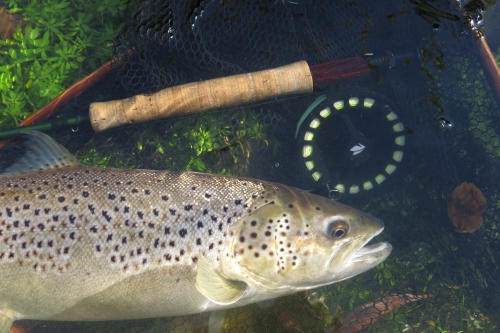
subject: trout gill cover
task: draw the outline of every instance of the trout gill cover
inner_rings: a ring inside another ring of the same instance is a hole
[[[6,333],[13,321],[19,319],[68,320],[105,320],[143,318],[180,315],[235,307],[341,281],[368,270],[383,261],[391,251],[390,243],[365,245],[383,230],[383,223],[370,215],[333,201],[288,186],[256,180],[198,173],[139,170],[103,169],[84,166],[63,147],[45,134],[32,132],[28,134],[27,153],[0,176],[0,333]]]

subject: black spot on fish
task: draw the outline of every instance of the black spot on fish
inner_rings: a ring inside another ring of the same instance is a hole
[[[169,210],[172,215],[176,215],[176,210],[172,209],[169,209]]]
[[[50,212],[50,208],[45,208],[44,210],[45,214],[49,214]]]
[[[95,207],[94,209],[93,205],[88,205],[88,209],[90,210],[92,214],[95,214]]]
[[[227,222],[228,224],[231,223],[231,217],[227,219]]]
[[[242,236],[239,238],[240,242],[245,242],[245,238],[246,237]]]
[[[113,237],[113,234],[109,234],[107,237],[106,241],[108,241],[106,242],[112,241]]]
[[[114,209],[115,212],[119,212],[119,207],[117,206],[115,206]]]
[[[138,211],[137,214],[140,219],[143,219],[144,215],[141,211]]]
[[[154,246],[156,249],[159,245],[159,238],[156,238],[154,244]]]
[[[12,217],[12,210],[10,208],[6,208],[6,210],[8,217]]]
[[[235,200],[235,204],[237,205],[241,205],[242,204],[242,200],[238,199],[239,200]]]
[[[148,227],[152,229],[156,228],[155,227],[155,224],[150,222],[149,224],[148,222]]]
[[[68,184],[67,187],[68,189],[72,189],[73,187],[73,185],[72,184]]]
[[[98,231],[98,229],[94,226],[93,225],[90,229],[90,231],[94,232],[92,233],[97,233]]]
[[[214,245],[214,243],[212,243],[209,245],[209,249],[213,249]]]
[[[100,245],[96,245],[96,250],[99,252],[101,252],[101,246]]]
[[[164,195],[161,197],[163,201],[167,201],[169,198],[165,195]]]
[[[25,226],[28,227],[30,226],[31,221],[29,220],[25,220],[24,223]]]
[[[126,201],[126,199],[123,195],[122,197],[121,195],[120,202],[122,202]]]
[[[159,211],[155,209],[154,208],[153,212],[155,216],[159,216]]]
[[[123,237],[122,240],[122,244],[126,244],[127,242],[127,237]]]
[[[125,184],[130,185],[134,182],[130,181]]]
[[[203,244],[202,243],[201,238],[197,238],[196,244],[199,245]]]
[[[43,184],[45,185],[49,185],[48,181],[44,181]]]
[[[267,249],[267,245],[265,244],[264,244],[260,247],[264,250]]]
[[[53,221],[57,221],[56,222],[59,220],[59,216],[58,215],[54,215],[53,217]]]
[[[266,231],[265,234],[267,236],[271,236],[271,232],[270,231]]]
[[[250,237],[254,239],[258,238],[257,237],[257,233],[254,232],[250,234]]]
[[[256,226],[257,225],[257,221],[253,220],[252,222],[251,220],[251,226]]]
[[[186,229],[182,229],[179,231],[179,234],[183,239],[187,233],[187,230]]]
[[[138,190],[137,189],[133,189],[132,192],[133,193],[138,193]]]
[[[322,209],[319,207],[315,207],[316,210],[320,211]]]
[[[222,231],[223,229],[223,225],[221,222],[219,225],[219,230]]]
[[[151,193],[150,190],[145,190],[145,194],[148,195]]]
[[[102,216],[108,221],[106,222],[111,222],[112,218],[108,215],[107,211],[102,211]]]
[[[142,231],[139,232],[139,237],[142,238],[144,238],[144,232]]]
[[[63,251],[64,254],[68,254],[69,252],[69,247],[65,247]]]
[[[223,208],[223,211],[227,213],[228,211],[228,207],[226,204]]]
[[[208,214],[208,210],[206,209],[203,210],[203,215],[207,215]]]
[[[130,221],[128,220],[126,220],[125,223],[126,226],[130,226]]]
[[[65,197],[61,196],[58,198],[58,201],[62,203],[63,202],[65,201]]]
[[[76,218],[72,213],[69,217],[69,219],[71,223],[75,223],[76,219]]]
[[[16,228],[20,227],[19,226],[19,221],[14,221],[13,226]]]
[[[209,193],[205,193],[205,196],[207,199],[211,197],[211,195]]]
[[[47,243],[49,247],[53,247],[53,241],[51,240],[49,241],[47,242],[49,243]]]
[[[69,211],[68,206],[64,206],[63,209],[64,211],[68,211],[68,209]]]
[[[175,241],[170,241],[169,244],[171,247],[175,247]]]
[[[111,256],[111,260],[114,264],[116,261],[116,256],[112,255],[114,256]]]
[[[166,260],[170,261],[171,259],[171,255],[170,254],[166,254],[165,257]]]
[[[165,227],[164,231],[165,229],[165,234],[170,234],[171,232],[169,227]]]
[[[71,232],[70,235],[70,237],[73,241],[75,238],[75,232]]]
[[[41,200],[46,199],[46,195],[41,195],[40,194],[39,199],[43,199]]]
[[[254,255],[255,257],[259,257],[259,253],[257,252],[255,252]]]
[[[208,232],[210,236],[214,233],[213,232],[212,229],[209,229]]]
[[[181,256],[184,255],[185,251],[186,250],[182,249],[181,248],[180,253]]]
[[[129,213],[130,211],[130,207],[126,206],[124,208],[124,213]]]
[[[43,246],[43,241],[39,241],[37,244],[37,247],[40,248]]]
[[[202,228],[204,226],[203,222],[199,221],[197,223],[197,227],[200,228]]]
[[[289,204],[288,206],[289,208],[293,208],[294,207],[293,204]]]
[[[83,191],[82,195],[84,195],[82,196],[86,198],[90,195],[89,194],[87,191]]]
[[[78,204],[79,200],[77,199],[75,199],[73,200],[74,204]]]
[[[217,221],[217,217],[213,216],[211,216],[211,220],[215,222]]]
[[[14,197],[15,202],[16,201],[19,201],[20,197],[18,196]]]
[[[115,200],[116,196],[113,194],[108,194],[108,199],[113,200]]]
[[[186,211],[189,211],[193,209],[193,205],[187,205],[184,207]]]

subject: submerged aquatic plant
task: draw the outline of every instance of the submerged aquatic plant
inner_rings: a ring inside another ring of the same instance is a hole
[[[23,30],[19,24],[11,39],[0,40],[0,126],[5,127],[14,126],[28,115],[54,98],[75,81],[94,70],[112,57],[111,43],[117,34],[121,23],[128,17],[129,0],[82,1],[54,0],[8,0],[3,3],[11,12],[16,14],[28,23]]]

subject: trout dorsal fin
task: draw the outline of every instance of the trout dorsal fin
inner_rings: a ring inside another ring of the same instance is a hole
[[[57,169],[65,167],[78,166],[84,165],[75,158],[68,150],[47,135],[40,132],[30,131],[25,134],[28,139],[26,143],[27,149],[24,155],[16,162],[0,174],[0,177],[5,176],[41,171],[52,169]]]
[[[208,298],[212,301],[219,304],[226,305],[231,304],[237,301],[246,293],[247,285],[243,282],[227,279],[220,275],[203,255],[199,255],[197,263],[197,271],[198,269],[195,286],[197,290],[204,296]]]

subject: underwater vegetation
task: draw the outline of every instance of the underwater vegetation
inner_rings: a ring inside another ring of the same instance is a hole
[[[7,39],[0,39],[0,127],[13,127],[32,112],[50,101],[78,79],[91,72],[113,56],[113,42],[121,25],[129,15],[129,1],[125,0],[81,1],[57,0],[8,0],[0,3],[4,14],[16,15],[18,22],[13,29],[12,24],[1,26]]]
[[[92,147],[85,147],[76,154],[84,164],[100,167],[139,168],[152,168],[164,170],[179,171],[185,170],[241,176],[247,175],[251,157],[255,150],[265,149],[275,142],[267,135],[269,128],[263,115],[256,113],[249,109],[243,108],[224,111],[213,111],[192,117],[186,117],[146,124],[143,131],[131,131],[126,139],[98,135],[94,136]]]

